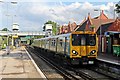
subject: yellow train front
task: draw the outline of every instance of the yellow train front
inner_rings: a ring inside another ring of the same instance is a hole
[[[71,59],[71,64],[94,64],[94,62],[96,59],[98,51],[98,42],[97,35],[93,32],[85,31],[87,32],[73,32],[70,37],[71,41],[70,39],[70,57],[72,60]]]
[[[59,35],[47,37],[45,38],[35,39],[33,44],[32,45],[36,48],[34,49],[39,49],[46,52],[46,53],[50,53],[47,55],[51,55],[51,54],[55,57],[56,55],[62,58],[63,59],[65,59],[62,61],[66,61],[66,62],[74,65],[77,64],[94,64],[94,62],[97,56],[98,48],[97,43],[98,45],[97,37],[95,33],[87,31],[80,31],[78,32],[74,32],[66,34]]]

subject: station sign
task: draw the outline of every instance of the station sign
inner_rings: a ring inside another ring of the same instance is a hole
[[[31,38],[31,36],[27,36],[24,38],[29,39]]]
[[[13,35],[12,38],[18,38],[18,35]]]
[[[22,41],[26,41],[28,40],[24,37],[21,37],[20,40]]]

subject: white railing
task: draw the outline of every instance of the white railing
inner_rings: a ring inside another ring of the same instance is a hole
[[[0,31],[0,36],[5,35],[13,35],[24,36],[31,35],[29,36],[36,35],[45,35],[45,33],[44,32],[36,31]]]

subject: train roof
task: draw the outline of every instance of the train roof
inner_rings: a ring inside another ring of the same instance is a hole
[[[79,34],[77,33],[81,34],[85,33],[83,34],[92,34],[90,33],[94,34],[94,32],[88,31],[77,31],[75,32],[64,34],[58,35],[46,37],[45,38],[33,39],[36,40],[42,40],[54,38],[63,37],[67,37],[71,35],[72,34]]]
[[[54,38],[63,37],[67,37],[71,35],[71,33],[66,33],[68,34],[64,34],[53,36],[45,37],[45,38],[33,39],[36,40],[41,40]]]

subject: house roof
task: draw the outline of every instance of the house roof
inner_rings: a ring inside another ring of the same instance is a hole
[[[109,19],[104,13],[103,9],[100,15],[100,16],[95,17],[94,19]]]
[[[92,24],[95,28],[95,32],[97,32],[97,31],[100,26],[100,25],[110,23],[115,21],[115,19],[91,19],[93,24]]]
[[[86,27],[87,21],[87,20],[79,26],[77,27],[75,31],[84,31]]]
[[[120,19],[118,17],[114,22],[109,28],[108,30],[111,31],[120,31]]]
[[[98,19],[91,19],[92,24],[95,28],[95,32],[97,32],[97,31],[100,26],[101,25],[110,23],[115,21],[115,19],[100,19],[102,20]],[[83,23],[81,24],[83,25],[81,25],[76,28],[76,31],[84,31],[86,29],[87,21],[87,20]]]
[[[94,31],[97,32],[99,27],[101,26],[99,25],[106,24],[116,21],[114,20],[116,19],[108,19],[108,18],[103,12],[103,10],[101,14],[101,15],[95,18],[92,18],[92,20],[89,13],[88,16],[87,20],[83,21],[80,26],[79,25],[76,29],[76,31],[83,31],[90,28],[88,28],[89,26],[90,25],[91,25],[95,27]],[[89,20],[89,25],[88,23]]]
[[[76,26],[75,30],[76,32],[78,28],[82,25],[83,25],[84,22],[85,24],[86,18],[79,24],[81,25],[77,25],[77,28]]]
[[[103,24],[101,26],[101,32],[102,30],[101,34],[105,35],[104,34],[104,32],[105,32],[108,30],[109,26],[110,26],[114,23],[113,22],[109,22],[111,23]],[[99,28],[97,31],[97,34],[100,34],[100,27]]]

